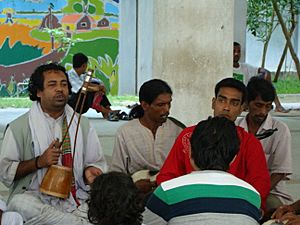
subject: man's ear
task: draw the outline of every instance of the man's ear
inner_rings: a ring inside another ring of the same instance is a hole
[[[37,90],[37,93],[36,95],[38,98],[42,97],[40,96],[42,91],[41,90]]]
[[[144,111],[146,111],[148,109],[149,105],[147,102],[143,101],[141,101],[140,104]]]
[[[216,99],[214,96],[212,99],[212,105],[211,106],[213,110],[215,109],[215,105]]]

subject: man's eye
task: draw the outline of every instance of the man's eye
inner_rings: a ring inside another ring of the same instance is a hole
[[[238,101],[233,101],[231,104],[234,106],[237,106],[241,103]]]

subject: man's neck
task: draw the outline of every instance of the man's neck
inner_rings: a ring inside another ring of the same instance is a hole
[[[139,119],[140,123],[145,127],[149,129],[152,133],[155,138],[156,132],[159,126],[161,126],[161,124],[154,123],[154,122],[149,119],[149,118],[144,115],[144,116]]]
[[[74,69],[76,72],[79,77],[82,73],[83,74],[80,70],[79,68],[74,68]]]
[[[248,115],[247,114],[246,119],[248,128],[248,132],[254,135],[257,133],[261,125],[262,124],[258,124],[254,122],[254,121],[250,119]]]
[[[234,68],[238,68],[240,66],[239,62],[233,62],[233,66]]]

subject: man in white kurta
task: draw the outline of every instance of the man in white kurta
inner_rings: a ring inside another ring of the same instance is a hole
[[[79,126],[75,151],[71,151],[73,163],[73,171],[75,190],[75,195],[70,193],[66,200],[44,194],[39,191],[39,187],[46,172],[49,166],[57,164],[62,166],[62,153],[53,145],[58,138],[61,142],[63,137],[62,128],[64,119],[69,123],[73,114],[73,109],[66,104],[67,100],[69,85],[67,77],[64,68],[55,64],[49,64],[38,67],[30,79],[31,89],[29,89],[30,93],[30,98],[34,101],[28,113],[24,114],[8,125],[2,145],[0,157],[0,179],[10,190],[8,209],[19,212],[22,216],[26,224],[70,224],[74,225],[78,224],[89,224],[87,221],[87,206],[85,202],[88,198],[89,184],[92,183],[96,176],[107,170],[106,162],[97,136],[95,130],[91,127],[86,119],[82,118]],[[77,114],[73,120],[69,129],[69,133],[71,149],[73,150],[78,119]]]
[[[242,127],[247,131],[255,135],[260,136],[267,131],[277,129],[272,135],[260,140],[266,157],[267,163],[271,178],[271,190],[267,200],[267,209],[276,208],[281,205],[291,203],[292,199],[285,189],[285,180],[288,180],[293,171],[292,168],[291,139],[291,135],[289,129],[286,124],[271,117],[269,112],[272,108],[272,101],[274,100],[275,92],[274,88],[268,81],[257,78],[252,78],[247,85],[248,95],[248,101],[249,113],[243,118],[236,119],[236,125]]]
[[[117,132],[115,142],[112,158],[111,171],[119,171],[131,174],[141,170],[159,171],[169,151],[173,145],[176,138],[183,129],[168,118],[170,108],[172,99],[172,91],[170,87],[165,81],[158,79],[154,79],[144,83],[139,90],[139,97],[140,105],[135,109],[138,113],[137,118],[121,126]],[[145,177],[137,180],[136,185],[145,193],[156,187]],[[136,181],[134,176],[133,179]]]
[[[117,131],[113,153],[112,164],[110,170],[123,172],[132,174],[140,170],[147,169],[151,171],[159,171],[169,151],[173,145],[176,138],[183,129],[169,119],[157,129],[155,136],[152,134],[151,130],[141,124],[139,119],[133,119],[122,126]]]

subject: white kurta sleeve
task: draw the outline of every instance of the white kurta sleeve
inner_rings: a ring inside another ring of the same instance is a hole
[[[0,169],[1,167],[0,174],[0,181],[9,188],[12,184],[20,161],[20,156],[16,141],[10,128],[9,126],[7,130],[6,130],[4,138],[2,143],[0,157]]]
[[[84,156],[84,163],[85,167],[92,166],[94,166],[100,169],[103,173],[107,172],[108,168],[102,148],[98,137],[94,128],[90,127],[87,143]]]
[[[109,170],[111,171],[115,171],[127,173],[129,168],[128,167],[129,161],[128,163],[129,158],[127,152],[128,152],[126,149],[127,147],[125,143],[124,138],[120,129],[118,131],[116,134],[113,152],[112,156],[112,160],[111,165]]]

